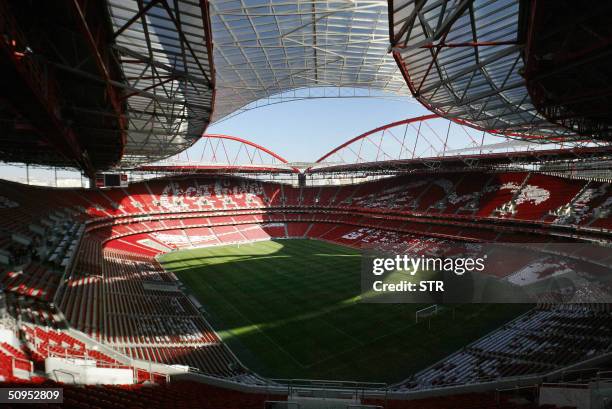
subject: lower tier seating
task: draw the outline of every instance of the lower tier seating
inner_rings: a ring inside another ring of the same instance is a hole
[[[545,308],[540,308],[531,311],[459,351],[431,367],[424,370],[396,387],[401,390],[412,390],[492,381],[505,378],[549,372],[612,350],[612,313],[597,311],[581,305],[564,305]]]

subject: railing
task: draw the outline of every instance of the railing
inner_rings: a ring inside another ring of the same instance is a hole
[[[59,369],[54,369],[53,372],[54,380],[57,382],[65,383],[57,376],[58,372],[60,374],[67,375],[72,379],[72,383],[74,384],[76,380],[76,377],[74,373],[67,371]]]
[[[612,371],[599,371],[598,373],[597,371],[596,378],[598,380],[612,380]]]
[[[17,357],[12,356],[11,363],[12,368],[13,372],[16,368],[15,366],[15,362],[23,362],[27,364],[30,368],[29,367],[29,372],[32,373],[33,371],[33,365],[32,361],[25,359]]]
[[[52,303],[57,307],[57,311],[62,314],[62,318],[65,318],[62,310],[61,312],[60,306],[62,305],[64,292],[67,281],[74,271],[79,255],[81,249],[81,245],[83,238],[85,234],[85,226],[82,225],[79,229],[78,234],[78,242],[63,273],[53,298]]]
[[[527,392],[527,393],[531,392],[533,396],[531,396],[536,400],[538,395],[539,389],[538,385],[529,385],[527,386],[518,386],[510,388],[499,388],[495,390],[495,399],[498,404],[502,403],[501,402],[501,394],[517,394]]]
[[[386,383],[331,380],[307,379],[271,379],[270,381],[277,385],[286,387],[287,396],[299,397],[324,398],[347,399],[360,399],[366,396],[386,399],[388,387]]]

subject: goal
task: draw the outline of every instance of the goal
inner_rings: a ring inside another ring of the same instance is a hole
[[[436,304],[429,306],[416,311],[415,314],[415,322],[417,323],[425,318],[432,316],[437,314],[439,309],[437,304]]]

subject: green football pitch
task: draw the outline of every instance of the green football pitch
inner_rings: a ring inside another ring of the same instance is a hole
[[[205,308],[205,316],[221,337],[247,367],[262,375],[275,378],[333,379],[378,382],[397,382],[430,365],[525,311],[527,307],[520,305],[464,305],[446,306],[428,322],[415,323],[415,311],[426,306],[413,304],[369,304],[360,302],[360,251],[316,240],[277,240],[188,250],[166,254],[160,260],[167,270],[173,271]]]

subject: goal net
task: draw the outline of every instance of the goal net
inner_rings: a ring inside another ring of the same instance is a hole
[[[416,311],[415,314],[415,322],[417,323],[428,317],[435,315],[438,313],[438,306],[439,305],[436,304],[429,306]]]

